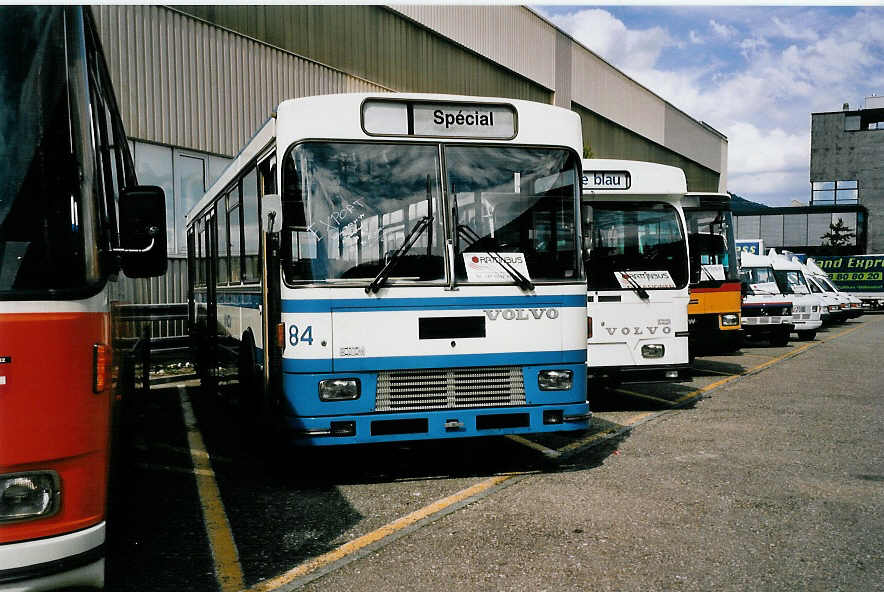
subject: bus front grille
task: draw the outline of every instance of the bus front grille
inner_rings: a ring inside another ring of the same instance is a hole
[[[483,367],[479,368],[425,369],[386,371],[378,372],[376,411],[383,412],[454,409],[526,405],[526,400],[521,367]]]

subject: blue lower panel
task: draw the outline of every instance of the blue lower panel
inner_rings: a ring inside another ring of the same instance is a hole
[[[463,409],[423,412],[288,418],[288,426],[293,432],[295,444],[309,446],[327,446],[469,437],[584,430],[588,428],[590,412],[588,402],[571,404],[479,409]],[[334,428],[339,429],[355,425],[355,435],[336,436],[331,434]],[[544,410],[561,419],[561,423],[544,424]]]

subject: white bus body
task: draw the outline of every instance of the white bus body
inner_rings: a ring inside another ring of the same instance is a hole
[[[582,197],[585,253],[588,279],[587,312],[590,331],[587,342],[589,371],[591,375],[623,381],[676,380],[685,375],[689,363],[688,332],[689,271],[686,227],[682,204],[687,189],[684,172],[676,167],[637,161],[586,158],[583,162]]]
[[[585,429],[588,424],[585,365],[585,281],[579,247],[580,121],[572,111],[527,101],[442,95],[392,94],[346,94],[286,100],[187,217],[193,278],[192,321],[208,353],[201,364],[214,372],[224,352],[234,352],[242,397],[274,415],[299,444],[324,445]],[[258,214],[266,219],[278,192],[282,208],[273,233],[258,233]],[[204,262],[220,254],[221,263],[213,267]]]

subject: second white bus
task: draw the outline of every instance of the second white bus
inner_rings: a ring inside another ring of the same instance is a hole
[[[588,342],[588,366],[590,375],[618,382],[672,381],[686,378],[689,366],[687,305],[689,300],[688,246],[682,204],[687,188],[683,171],[675,167],[646,162],[604,159],[585,159],[583,163],[582,197],[585,254],[588,282],[587,307],[589,329]]]

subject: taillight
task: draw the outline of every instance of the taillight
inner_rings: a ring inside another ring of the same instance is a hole
[[[592,317],[587,317],[587,336],[588,338],[592,338],[593,334],[593,328]]]
[[[285,346],[285,323],[278,323],[276,330],[276,345],[280,350],[284,350]]]
[[[94,344],[93,349],[93,392],[97,394],[103,392],[109,386],[111,379],[111,349],[109,345],[105,344]]]

